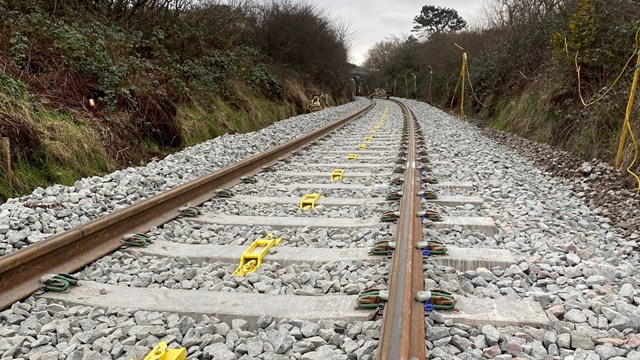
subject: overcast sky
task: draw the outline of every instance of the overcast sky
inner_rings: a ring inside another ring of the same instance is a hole
[[[432,5],[453,8],[470,24],[479,24],[482,17],[481,12],[483,1],[479,0],[395,0],[391,1],[375,0],[323,0],[315,2],[319,7],[328,9],[333,16],[339,17],[344,21],[350,24],[350,28],[354,32],[350,57],[350,61],[356,64],[361,65],[369,48],[386,37],[394,35],[409,34],[413,26],[413,18],[419,14],[423,5]]]

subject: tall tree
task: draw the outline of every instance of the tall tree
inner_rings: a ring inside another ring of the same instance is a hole
[[[414,27],[412,31],[420,33],[423,36],[427,36],[436,33],[441,33],[446,31],[453,32],[459,31],[467,26],[466,21],[459,15],[455,9],[430,5],[423,6],[419,15],[414,18]]]

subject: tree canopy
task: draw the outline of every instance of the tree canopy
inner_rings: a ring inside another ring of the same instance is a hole
[[[446,31],[453,32],[459,31],[467,26],[466,21],[459,15],[455,9],[430,5],[423,6],[419,15],[414,18],[414,27],[412,31],[421,33],[421,35],[426,36],[436,33],[441,33]]]

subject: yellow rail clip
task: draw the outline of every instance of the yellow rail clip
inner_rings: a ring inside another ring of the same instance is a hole
[[[366,150],[366,146],[368,146],[364,143],[362,143],[358,145],[359,149],[359,150],[364,151]]]
[[[315,207],[315,203],[321,196],[321,194],[313,193],[309,193],[311,194],[306,194],[301,200],[299,204],[299,209],[301,210],[312,209]]]
[[[343,180],[343,176],[345,171],[344,169],[334,169],[331,174],[331,176],[330,180],[332,181],[336,180],[340,181]]]
[[[347,156],[347,160],[351,161],[353,160],[357,160],[358,156],[358,154],[357,154],[351,153],[353,154],[348,154]]]
[[[365,136],[364,141],[368,142],[373,140],[373,136]]]
[[[152,349],[150,353],[144,357],[144,360],[185,360],[187,355],[186,348],[174,349],[168,349],[166,342],[161,342]]]
[[[264,238],[259,238],[253,241],[253,242],[242,254],[240,260],[240,264],[233,274],[233,275],[244,276],[248,273],[253,272],[261,265],[263,259],[268,253],[271,248],[280,244],[283,238],[274,238],[274,234],[270,233]]]
[[[371,130],[370,129],[369,134],[374,135],[376,134],[376,130]]]

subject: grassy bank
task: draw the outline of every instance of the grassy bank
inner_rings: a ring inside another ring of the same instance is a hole
[[[5,131],[12,143],[13,185],[8,185],[6,177],[0,176],[0,200],[29,193],[38,187],[44,187],[56,183],[71,185],[82,177],[102,175],[127,166],[143,164],[151,159],[160,158],[185,146],[193,145],[227,133],[240,133],[254,131],[278,121],[298,114],[298,103],[303,103],[307,99],[271,99],[249,89],[243,89],[240,107],[217,96],[213,96],[177,106],[176,123],[181,146],[159,146],[151,133],[145,139],[131,131],[130,119],[124,114],[117,114],[101,119],[92,117],[90,112],[51,110],[30,101],[28,94],[20,93],[10,99],[3,97],[2,104],[11,103],[13,108],[20,112],[20,116],[9,118],[3,123]],[[299,84],[290,96],[304,96]],[[15,130],[9,135],[9,129]]]
[[[322,90],[339,103],[344,102],[348,67],[345,29],[315,5],[289,2],[241,2],[181,0],[148,0],[87,2],[36,0],[0,0],[0,13],[7,15],[0,18],[0,136],[10,138],[14,183],[8,184],[4,176],[0,176],[0,200],[27,193],[36,187],[56,183],[71,184],[80,177],[103,174],[119,168],[142,163],[225,133],[248,132],[304,111],[309,93]]]
[[[625,112],[625,103],[621,94],[598,103],[586,108],[576,103],[572,100],[562,100],[564,89],[560,86],[554,87],[554,80],[540,79],[537,84],[531,84],[520,93],[507,96],[496,106],[492,116],[479,115],[485,121],[486,125],[502,131],[507,131],[538,142],[547,143],[567,151],[585,160],[590,160],[594,158],[603,159],[611,162],[615,157]],[[632,158],[633,154],[632,143],[628,140],[625,160]],[[633,125],[636,134],[638,131],[637,125]]]

